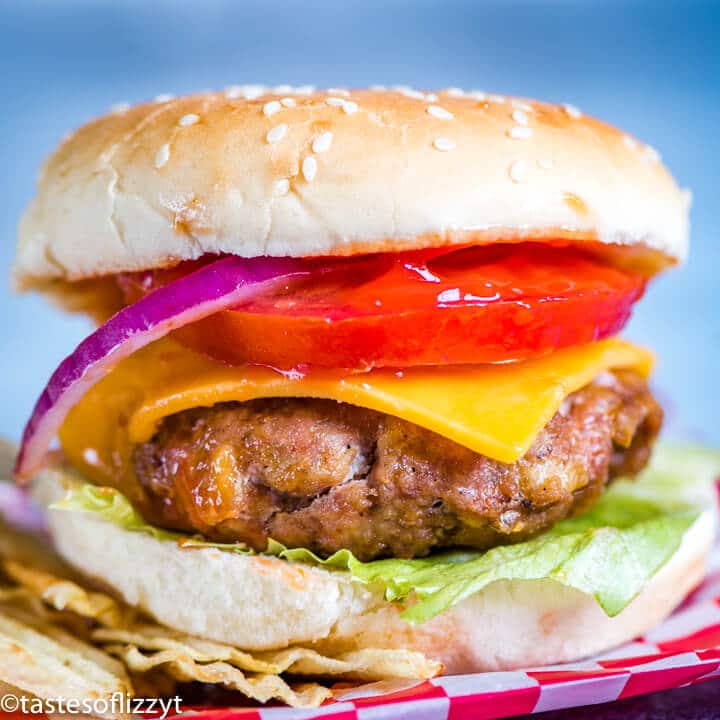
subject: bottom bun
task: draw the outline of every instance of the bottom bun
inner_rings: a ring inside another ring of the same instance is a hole
[[[613,618],[608,617],[593,598],[551,580],[498,581],[427,622],[413,627],[399,617],[402,608],[384,601],[381,588],[353,583],[349,574],[264,556],[243,556],[212,549],[181,549],[173,541],[159,541],[146,534],[131,532],[84,513],[48,510],[48,525],[60,554],[78,570],[112,588],[129,603],[168,627],[251,650],[275,649],[300,644],[333,654],[362,647],[415,649],[443,663],[446,674],[500,670],[573,661],[616,646],[644,633],[665,618],[703,578],[706,557],[714,539],[715,517],[711,510],[702,514],[685,535],[678,551],[624,610]],[[57,475],[48,472],[39,483],[38,498],[47,505],[64,494]]]

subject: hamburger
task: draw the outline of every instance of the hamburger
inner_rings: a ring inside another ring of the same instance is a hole
[[[19,288],[41,291],[71,310],[89,313],[99,325],[56,369],[28,421],[14,471],[19,482],[34,481],[56,549],[71,566],[168,628],[253,651],[309,646],[331,654],[366,648],[416,650],[441,663],[449,673],[495,670],[575,660],[630,640],[663,619],[700,580],[715,528],[705,477],[707,457],[655,447],[664,412],[649,385],[652,353],[617,337],[653,275],[685,260],[688,244],[688,200],[649,146],[568,106],[460,91],[272,89],[243,87],[125,107],[85,125],[66,139],[43,168],[36,195],[21,222],[14,277]]]

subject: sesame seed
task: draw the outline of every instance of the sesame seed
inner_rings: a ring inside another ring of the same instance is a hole
[[[383,85],[375,84],[369,86],[369,89],[373,91],[385,91],[387,90],[387,86]]]
[[[575,106],[571,104],[566,103],[562,105],[562,106],[567,115],[574,119],[579,119],[582,115],[582,111]]]
[[[155,168],[159,169],[166,165],[169,159],[170,151],[169,144],[166,143],[161,146],[157,152],[155,156],[154,162]]]
[[[406,88],[408,89],[399,90],[400,93],[406,97],[414,99],[423,100],[426,98],[423,92],[410,88]]]
[[[512,127],[507,133],[508,137],[512,139],[526,139],[532,136],[533,132],[531,128],[522,126],[518,126],[516,127]]]
[[[280,124],[275,126],[269,130],[266,136],[266,141],[271,144],[280,141],[284,137],[286,133],[288,128],[287,124]]]
[[[630,136],[629,135],[625,135],[622,139],[624,145],[629,149],[635,149],[637,146],[637,142]]]
[[[292,86],[288,84],[283,84],[276,86],[272,89],[275,94],[286,94],[292,92]]]
[[[527,181],[527,166],[525,160],[517,160],[511,164],[509,171],[509,175],[512,181],[516,183],[521,183]]]
[[[155,95],[154,101],[160,103],[169,102],[167,101],[173,100],[175,96],[171,94],[160,94],[156,96]]]
[[[487,93],[483,91],[477,90],[472,90],[467,94],[472,98],[479,101],[485,101],[487,98]]]
[[[644,147],[643,155],[643,159],[648,162],[658,162],[661,160],[661,156],[659,152],[654,148],[648,145]]]
[[[350,96],[350,92],[343,88],[329,88],[327,92],[332,95],[336,95],[346,97]]]
[[[537,162],[538,167],[545,170],[549,170],[553,168],[553,160],[548,158],[549,159],[538,159]]]
[[[511,117],[516,124],[525,126],[528,125],[529,119],[525,111],[518,109],[512,111]]]
[[[224,94],[227,99],[236,99],[242,96],[243,90],[241,86],[234,85],[232,86],[225,87]]]
[[[179,125],[185,127],[193,125],[199,121],[200,119],[198,115],[193,113],[189,113],[191,114],[187,114],[180,118]]]
[[[112,113],[122,113],[127,111],[131,107],[130,103],[126,102],[120,102],[112,105],[110,109]]]
[[[454,115],[443,107],[435,105],[431,105],[426,108],[427,113],[436,118],[440,119],[449,120],[454,118]]]
[[[261,96],[266,93],[266,88],[261,85],[247,85],[242,87],[242,96],[246,99],[251,100]]]
[[[343,98],[335,97],[328,97],[325,101],[326,104],[335,107],[340,107],[346,102]]]
[[[280,100],[281,105],[287,108],[291,108],[296,106],[296,100],[290,97],[285,97]]]
[[[345,114],[351,115],[358,111],[358,104],[353,101],[345,101],[342,106],[342,109]]]
[[[276,180],[273,184],[273,195],[277,197],[286,195],[289,191],[290,185],[289,180],[285,178]]]
[[[316,153],[323,153],[328,151],[331,146],[333,138],[333,133],[327,130],[315,138],[312,144],[312,150]]]
[[[276,101],[271,101],[264,104],[263,111],[264,115],[269,117],[278,112],[282,109],[280,102]]]
[[[452,150],[456,148],[456,143],[452,139],[443,137],[439,137],[434,140],[433,144],[436,149],[444,152]]]
[[[302,173],[304,177],[307,182],[312,182],[316,176],[317,170],[317,162],[315,158],[311,156],[304,157],[302,164]]]
[[[446,94],[452,97],[462,97],[466,94],[461,88],[453,87],[449,87],[442,91]]]
[[[488,100],[493,103],[496,103],[501,104],[506,102],[506,97],[502,95],[494,94],[492,94],[487,96],[487,100]]]
[[[311,85],[303,85],[301,86],[297,86],[294,90],[295,94],[306,95],[312,94],[315,90],[315,86]]]
[[[511,100],[511,105],[515,108],[524,112],[529,113],[534,112],[534,108],[529,104],[519,100]]]
[[[438,98],[437,94],[433,93],[426,93],[424,99],[428,102],[437,102]]]

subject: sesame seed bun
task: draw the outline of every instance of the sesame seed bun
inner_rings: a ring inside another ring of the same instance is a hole
[[[316,92],[308,88],[276,88],[276,93],[255,86],[118,108],[110,114],[88,123],[65,140],[43,168],[36,196],[21,221],[14,276],[19,287],[43,286],[50,280],[74,281],[119,272],[163,266],[209,253],[230,253],[244,256],[349,254],[451,244],[551,238],[617,249],[652,271],[686,257],[688,195],[680,191],[652,149],[607,125],[583,115],[576,108],[454,90],[425,93],[408,89]]]
[[[667,616],[702,579],[715,531],[715,515],[710,509],[701,515],[686,533],[677,552],[619,615],[609,618],[592,597],[551,580],[498,581],[422,625],[411,626],[399,617],[401,608],[385,601],[379,589],[354,583],[347,573],[262,556],[242,556],[213,549],[179,549],[176,543],[125,530],[88,514],[50,510],[47,517],[54,544],[66,561],[171,628],[251,650],[265,650],[303,644],[331,654],[359,648],[401,648],[418,650],[443,663],[447,674],[509,669],[576,660],[621,644],[649,630]],[[55,473],[44,474],[35,493],[46,505],[64,495]]]

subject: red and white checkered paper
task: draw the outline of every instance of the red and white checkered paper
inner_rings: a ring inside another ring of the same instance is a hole
[[[706,579],[666,621],[646,635],[626,645],[585,661],[509,672],[493,672],[439,677],[427,681],[381,682],[336,692],[336,698],[317,709],[301,710],[282,707],[193,709],[193,720],[310,720],[317,717],[326,720],[457,720],[471,717],[475,720],[485,720],[611,701],[645,693],[697,683],[720,676],[720,542],[710,557]]]

